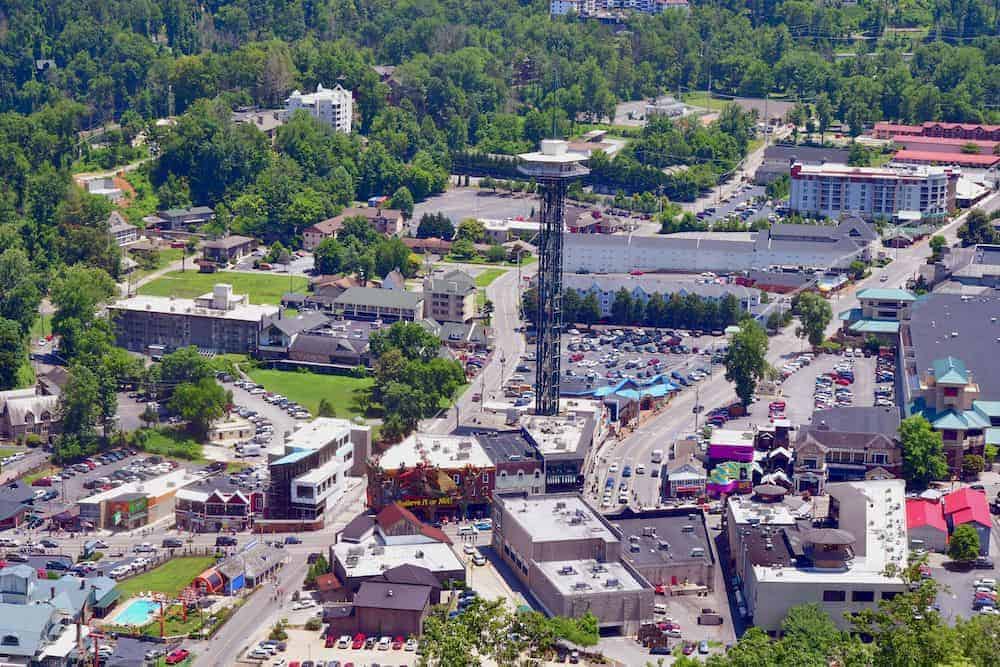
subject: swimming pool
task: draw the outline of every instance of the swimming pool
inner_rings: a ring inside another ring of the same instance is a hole
[[[158,611],[160,607],[159,603],[150,600],[136,599],[130,603],[120,612],[113,618],[112,623],[119,625],[131,625],[142,626],[149,622]]]

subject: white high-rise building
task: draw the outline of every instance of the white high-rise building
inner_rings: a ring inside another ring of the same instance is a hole
[[[955,208],[955,191],[959,170],[949,167],[920,166],[888,168],[853,167],[841,164],[826,164],[810,165],[795,163],[790,170],[791,181],[790,210],[806,215],[839,218],[843,215],[856,215],[869,220],[876,218],[910,220],[942,218]]]
[[[329,125],[339,132],[351,133],[353,110],[353,97],[351,91],[345,89],[338,84],[333,89],[328,89],[319,84],[315,93],[308,93],[304,94],[297,90],[293,91],[286,101],[285,117],[290,117],[298,109],[305,109],[312,115]]]

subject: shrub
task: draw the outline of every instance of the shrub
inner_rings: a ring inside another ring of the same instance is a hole
[[[305,629],[309,631],[316,631],[320,630],[322,626],[322,622],[319,618],[313,617],[308,620],[305,625]]]

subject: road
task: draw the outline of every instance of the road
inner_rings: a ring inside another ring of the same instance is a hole
[[[279,618],[289,615],[291,592],[300,589],[307,571],[307,557],[310,552],[325,552],[332,540],[332,535],[343,528],[364,506],[364,485],[360,484],[330,510],[328,517],[336,515],[336,520],[326,526],[323,531],[313,533],[305,532],[299,534],[303,544],[286,546],[288,557],[284,566],[279,572],[276,582],[259,587],[211,640],[199,642],[188,642],[190,650],[196,655],[195,666],[218,667],[235,664],[237,657],[261,629],[272,624]],[[281,590],[284,598],[275,599],[275,590]]]
[[[472,400],[473,393],[482,393],[483,400],[488,400],[489,393],[496,392],[500,397],[503,381],[512,375],[519,359],[526,349],[523,335],[517,331],[522,325],[519,315],[519,303],[521,291],[517,284],[519,271],[512,269],[493,281],[486,289],[487,296],[494,304],[493,322],[494,349],[480,374],[472,380],[471,387],[460,396],[455,406],[437,417],[424,423],[423,431],[437,433],[450,433],[460,422],[468,423],[476,405]],[[533,275],[536,270],[535,264],[520,269],[521,282],[525,283],[524,278]],[[483,268],[478,265],[474,268]]]
[[[710,378],[703,380],[698,386],[687,389],[680,393],[664,411],[649,420],[621,441],[610,441],[600,448],[590,463],[588,482],[597,484],[600,494],[611,462],[616,462],[620,468],[627,464],[645,463],[648,467],[653,448],[668,451],[676,439],[695,431],[695,416],[692,412],[697,400],[707,410],[733,402],[736,397],[731,384],[724,379],[722,369],[717,369]],[[834,333],[840,324],[837,315],[841,312],[858,306],[857,292],[864,288],[879,287],[903,287],[916,273],[930,253],[925,240],[906,248],[889,251],[894,258],[886,268],[874,270],[870,277],[837,294],[831,302],[834,317],[828,328],[828,335]],[[781,367],[784,359],[793,357],[800,351],[801,341],[794,336],[795,323],[769,339],[768,362]],[[635,493],[634,502],[644,506],[655,505],[659,502],[659,480],[646,476],[632,476],[632,489]],[[963,214],[937,231],[952,244],[957,240],[956,232],[968,214]],[[980,203],[979,207],[988,213],[1000,207],[1000,193],[995,193]],[[751,417],[758,411],[763,418],[763,408],[751,406]],[[884,272],[888,279],[883,283],[880,278]],[[684,462],[679,458],[675,463]]]

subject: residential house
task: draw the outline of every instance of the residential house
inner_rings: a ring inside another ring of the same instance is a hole
[[[224,265],[238,261],[252,252],[257,246],[256,240],[250,237],[238,235],[230,235],[223,238],[204,242],[202,246],[204,259]]]
[[[388,236],[397,236],[401,234],[404,228],[404,220],[402,211],[377,207],[347,207],[337,216],[323,221],[303,230],[303,244],[305,249],[312,251],[326,238],[335,238],[347,219],[357,217],[365,218],[376,232]]]
[[[58,395],[41,395],[36,386],[31,388],[0,391],[0,439],[21,441],[30,434],[36,435],[46,442],[58,433],[60,428],[60,417],[58,407]]]
[[[907,529],[910,548],[915,549],[921,548],[943,554],[947,548],[949,529],[944,517],[943,506],[939,500],[935,500],[920,498],[906,498],[906,509]]]
[[[402,291],[406,290],[405,277],[398,268],[395,268],[384,277],[380,286],[383,289]]]
[[[176,526],[180,530],[195,532],[243,531],[251,528],[255,515],[259,516],[263,510],[263,494],[256,491],[248,491],[230,483],[226,477],[214,477],[179,489],[176,494],[175,515]]]
[[[213,221],[215,216],[213,208],[205,206],[194,206],[196,207],[170,209],[157,212],[155,216],[151,216],[148,221],[160,228],[175,231],[185,231],[192,226],[204,224]]]
[[[139,228],[131,224],[117,211],[113,211],[110,215],[107,222],[108,226],[108,233],[111,239],[120,247],[136,241],[140,238]]]
[[[329,318],[321,312],[306,310],[290,318],[280,312],[267,318],[262,329],[257,351],[260,356],[267,358],[279,358],[287,356],[292,343],[299,334],[320,328],[329,322]]]

